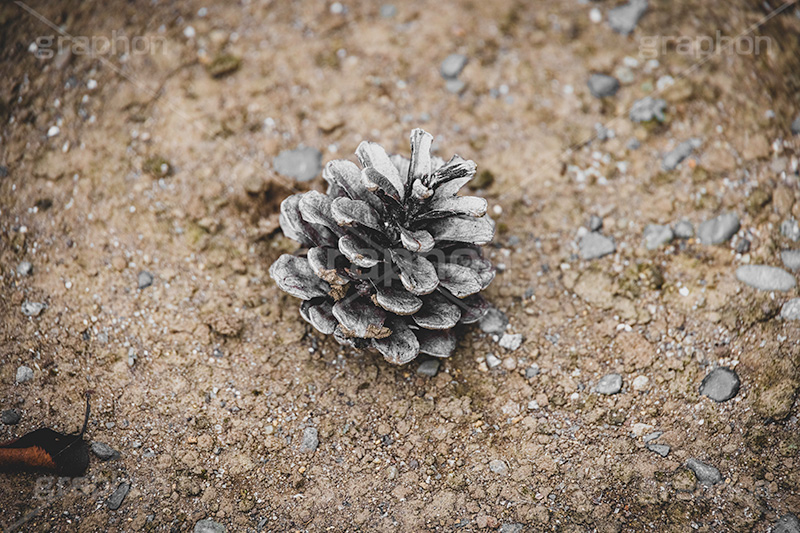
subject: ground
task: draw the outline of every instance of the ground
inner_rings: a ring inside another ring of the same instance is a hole
[[[679,49],[677,37],[652,62],[641,54],[644,37],[738,35],[764,20],[771,6],[761,2],[653,1],[631,36],[614,33],[605,21],[614,2],[405,2],[397,4],[253,1],[211,4],[191,0],[160,2],[18,2],[0,6],[0,176],[0,409],[20,412],[20,423],[0,426],[0,441],[43,426],[74,433],[82,421],[84,392],[92,391],[88,440],[110,444],[122,457],[105,462],[93,455],[86,477],[73,480],[32,473],[0,473],[0,505],[4,527],[27,531],[190,531],[206,517],[234,531],[474,531],[519,525],[526,531],[766,531],[783,515],[800,511],[800,437],[795,402],[800,384],[800,334],[796,322],[779,319],[780,306],[798,293],[756,291],[735,279],[736,266],[748,263],[781,266],[780,250],[798,246],[779,231],[782,221],[800,218],[798,143],[789,128],[799,109],[800,19],[791,5],[747,35],[767,38],[769,49],[754,53]],[[396,369],[374,354],[353,352],[316,333],[299,317],[297,301],[279,291],[266,272],[272,261],[296,246],[277,229],[277,205],[292,191],[324,188],[320,177],[303,184],[277,174],[271,165],[278,152],[303,145],[321,149],[324,161],[350,157],[364,138],[406,155],[408,134],[416,126],[435,134],[437,154],[475,159],[480,169],[476,194],[487,197],[498,231],[489,255],[504,268],[486,294],[525,342],[511,353],[478,327],[467,328],[455,353],[432,379],[416,374],[417,362]],[[714,246],[678,239],[651,251],[642,246],[646,224],[699,223],[725,211],[737,212],[743,229],[729,242]],[[579,232],[593,214],[603,218],[602,233],[615,239],[617,252],[588,262],[578,255]],[[742,386],[735,398],[718,404],[698,392],[703,377],[719,365],[735,368]],[[636,124],[627,118],[632,102],[650,94],[667,100],[665,122]],[[467,56],[460,95],[447,90],[438,66],[452,52]],[[598,100],[585,84],[596,71],[625,78],[617,95]],[[692,137],[703,144],[673,171],[661,170],[662,155]],[[722,482],[704,487],[685,466],[692,457],[719,469]],[[623,375],[622,392],[605,397],[592,389],[609,372]],[[665,458],[646,448],[644,437],[658,431],[671,452]],[[118,510],[106,501],[123,481],[132,487]],[[318,429],[317,450],[301,451],[304,429]],[[37,317],[20,312],[25,301],[47,304]],[[614,131],[614,138],[594,138],[596,122]],[[33,379],[17,384],[17,368],[32,367]],[[491,353],[505,361],[487,372],[485,357]],[[152,273],[152,285],[139,289],[140,271]],[[16,273],[24,260],[33,264],[30,276]]]

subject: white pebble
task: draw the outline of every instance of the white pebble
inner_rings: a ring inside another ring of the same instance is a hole
[[[87,82],[87,89],[92,90],[96,89],[98,85],[97,81],[93,79],[89,79]]]
[[[196,33],[195,29],[191,26],[187,26],[184,30],[183,33],[185,37],[190,39],[195,37]]]
[[[602,14],[599,9],[595,8],[594,8],[590,10],[589,17],[592,23],[600,23],[602,20]]]
[[[48,137],[53,137],[59,134],[60,133],[60,129],[59,127],[54,125],[49,128],[47,134]]]

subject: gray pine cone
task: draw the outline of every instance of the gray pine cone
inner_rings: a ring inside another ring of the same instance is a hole
[[[411,159],[387,154],[383,148],[373,142],[361,142],[356,152],[363,169],[348,160],[330,161],[322,173],[329,186],[326,195],[314,190],[288,197],[281,203],[280,222],[284,234],[307,248],[306,256],[283,254],[270,268],[270,275],[282,290],[303,300],[300,308],[301,316],[323,334],[332,334],[339,343],[355,347],[376,349],[391,363],[403,365],[422,353],[437,357],[449,357],[457,344],[453,327],[478,321],[488,310],[487,302],[479,293],[495,278],[494,266],[482,256],[480,246],[492,241],[495,224],[487,214],[487,202],[484,198],[456,195],[475,174],[476,164],[457,155],[447,162],[430,154],[433,137],[419,128],[411,132]]]

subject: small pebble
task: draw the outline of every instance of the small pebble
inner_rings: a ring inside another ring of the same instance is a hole
[[[791,124],[791,132],[795,135],[796,135],[800,134],[800,115],[798,115]]]
[[[645,247],[649,250],[654,250],[672,241],[674,236],[672,229],[667,225],[648,224],[644,230],[644,239]]]
[[[630,0],[628,3],[621,5],[610,10],[607,17],[609,26],[616,32],[622,35],[629,35],[635,28],[639,20],[644,14],[648,7],[648,0]]]
[[[154,279],[153,275],[149,272],[145,271],[140,271],[138,275],[138,287],[140,291],[152,285]]]
[[[18,367],[16,373],[16,383],[23,383],[31,380],[34,376],[34,371],[29,367],[23,365]]]
[[[669,454],[670,450],[670,446],[663,444],[647,444],[647,449],[653,452],[658,454],[663,457],[665,457]]]
[[[107,444],[95,441],[96,442],[92,442],[90,446],[92,451],[97,457],[103,461],[114,460],[120,458],[120,453]]]
[[[455,94],[461,94],[465,90],[466,86],[465,82],[461,80],[457,79],[450,79],[445,82],[445,89],[449,92]]]
[[[507,472],[508,468],[504,460],[496,459],[489,462],[489,467],[491,471],[497,474],[504,474]]]
[[[128,493],[130,489],[130,483],[126,482],[122,482],[107,500],[107,507],[111,510],[117,510],[121,505]]]
[[[648,434],[643,437],[643,441],[646,443],[654,440],[657,439],[663,435],[663,431],[655,431]]]
[[[648,122],[655,119],[660,122],[664,122],[666,118],[665,113],[667,106],[666,101],[662,99],[658,99],[648,96],[634,102],[629,113],[630,120],[637,123]]]
[[[596,8],[592,8],[590,11],[589,15],[590,21],[594,23],[598,23],[602,21],[603,17],[601,12],[600,10]]]
[[[392,4],[385,4],[380,7],[380,13],[381,17],[386,18],[390,18],[394,17],[397,13],[396,7]]]
[[[747,285],[756,289],[766,291],[787,291],[793,289],[796,285],[796,280],[793,275],[780,268],[766,265],[742,265],[736,269],[736,278]]]
[[[734,249],[737,253],[742,254],[748,253],[751,247],[751,243],[749,239],[745,238],[740,238],[735,240]]]
[[[197,522],[194,528],[193,533],[226,533],[227,531],[226,527],[219,523],[213,520],[209,519],[204,519]]]
[[[525,369],[525,375],[526,379],[530,379],[536,376],[540,373],[540,370],[539,366],[535,364]]]
[[[19,276],[28,276],[32,274],[33,270],[33,266],[30,262],[26,261],[21,261],[17,267],[16,271]]]
[[[722,477],[718,469],[713,466],[690,457],[686,464],[687,468],[693,471],[698,481],[702,484],[707,486],[711,486],[722,481]]]
[[[615,95],[620,87],[620,82],[612,76],[595,73],[597,74],[592,74],[587,82],[588,87],[592,95],[597,98],[602,98]]]
[[[665,171],[669,171],[673,170],[696,149],[700,147],[703,142],[697,138],[693,138],[681,143],[663,157],[662,162],[662,167]]]
[[[512,357],[508,357],[503,360],[502,366],[507,370],[512,371],[516,369],[517,367],[517,362],[516,358]]]
[[[700,224],[698,231],[698,238],[702,244],[711,245],[721,244],[729,240],[740,228],[740,221],[738,215],[731,212],[727,212]]]
[[[21,304],[21,310],[24,315],[31,317],[35,317],[39,316],[46,307],[45,303],[26,301]]]
[[[0,422],[5,425],[16,425],[21,419],[21,414],[15,409],[3,410],[0,414]]]
[[[482,331],[489,334],[495,334],[499,335],[504,333],[509,322],[505,313],[497,308],[490,308],[486,314],[481,319],[479,322],[479,326]]]
[[[461,72],[466,65],[468,58],[462,54],[451,54],[443,60],[440,66],[440,72],[443,78],[448,79],[455,79]]]
[[[505,523],[499,528],[498,533],[522,533],[524,529],[523,524],[517,523]]]
[[[783,250],[781,253],[781,258],[783,263],[785,267],[792,271],[800,270],[800,250]]]
[[[47,137],[52,137],[56,136],[60,133],[60,129],[58,126],[54,125],[49,128],[47,132]]]
[[[800,533],[800,520],[795,514],[789,513],[780,517],[771,530],[771,533]],[[800,124],[798,124],[798,132],[795,133],[800,133]],[[800,116],[797,120],[800,121]]]
[[[785,219],[781,224],[780,229],[780,233],[792,241],[797,242],[800,238],[800,225],[797,220],[793,218]]]
[[[780,315],[782,319],[787,320],[800,320],[800,298],[793,298],[785,303],[782,307]]]
[[[616,245],[612,239],[596,232],[590,232],[583,236],[578,243],[579,250],[581,257],[585,260],[590,260],[600,258],[606,255],[613,254],[616,250]]]
[[[422,361],[417,370],[417,374],[429,377],[433,377],[437,375],[441,361],[434,359]]]
[[[694,235],[694,228],[691,222],[687,220],[682,220],[673,225],[673,232],[675,237],[679,239],[691,239]]]
[[[648,390],[650,379],[646,376],[640,375],[635,378],[632,383],[633,390],[640,392]]]
[[[738,393],[740,386],[740,380],[737,374],[732,370],[726,367],[718,367],[711,371],[703,380],[699,389],[700,394],[708,397],[717,402],[723,402],[732,399]]]
[[[486,359],[486,364],[489,369],[493,369],[502,364],[502,361],[497,357],[493,354],[489,353],[491,354],[487,354]]]
[[[631,151],[639,149],[641,146],[641,142],[634,138],[631,138],[626,144],[626,148]]]
[[[508,350],[513,351],[517,350],[521,346],[523,338],[522,334],[510,334],[506,333],[502,335],[499,341],[500,346]]]
[[[602,377],[598,382],[594,389],[598,394],[611,395],[619,393],[622,387],[623,382],[622,375],[614,373]]]
[[[317,450],[319,442],[318,437],[318,432],[317,428],[312,427],[308,427],[303,430],[303,433],[300,448],[300,452],[309,452],[313,453]]]
[[[592,232],[598,232],[602,227],[603,223],[603,219],[596,215],[592,215],[589,220],[587,228]]]
[[[311,147],[299,147],[293,150],[283,150],[273,159],[273,166],[276,172],[286,177],[292,178],[302,182],[308,181],[319,175],[322,170],[322,154],[318,149]]]

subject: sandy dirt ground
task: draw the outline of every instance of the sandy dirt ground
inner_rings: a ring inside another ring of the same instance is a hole
[[[22,414],[18,424],[0,426],[0,441],[43,426],[73,433],[82,421],[84,392],[94,391],[87,440],[108,444],[122,455],[106,462],[93,455],[86,477],[73,480],[36,473],[0,473],[0,526],[21,531],[190,531],[204,518],[236,531],[768,531],[783,515],[800,512],[800,431],[795,400],[800,387],[799,322],[780,319],[781,306],[798,292],[758,292],[733,275],[742,263],[781,265],[780,251],[799,246],[779,231],[783,221],[800,218],[798,143],[789,126],[800,110],[800,19],[795,5],[770,18],[755,34],[770,39],[767,52],[702,54],[667,46],[654,63],[641,55],[642,37],[736,35],[762,20],[770,7],[760,2],[653,1],[632,35],[622,36],[608,28],[610,1],[375,2],[124,2],[12,2],[0,6],[0,408]],[[297,301],[279,291],[266,272],[272,260],[296,247],[277,228],[278,203],[293,191],[324,188],[321,178],[301,184],[275,173],[272,160],[282,149],[315,146],[326,160],[350,157],[364,138],[406,155],[413,126],[435,134],[437,153],[474,159],[480,168],[476,194],[487,197],[498,231],[488,254],[504,268],[485,294],[525,339],[518,351],[507,351],[478,327],[471,327],[433,379],[416,374],[418,362],[396,369],[374,354],[353,352],[314,332],[299,316]],[[739,215],[741,231],[717,247],[679,239],[650,251],[643,246],[644,226],[690,220],[694,226],[727,210]],[[698,393],[703,377],[720,365],[735,369],[742,383],[736,398],[719,404]],[[576,243],[591,216],[598,215],[617,252],[592,261],[581,260]],[[633,102],[650,94],[667,101],[665,122],[638,124],[627,118]],[[438,66],[452,52],[468,57],[460,95],[447,90]],[[615,97],[592,97],[586,80],[595,72],[617,75],[623,82]],[[662,170],[663,155],[691,137],[703,142],[675,171]],[[722,480],[706,487],[686,465],[692,458],[717,468]],[[593,389],[609,372],[623,376],[622,392],[606,397]],[[299,449],[305,428],[317,428],[319,444],[313,453]],[[22,313],[25,301],[47,305],[36,317]],[[614,131],[614,138],[593,139],[597,122]],[[119,506],[109,497],[126,482],[131,488]],[[33,379],[17,383],[19,366],[32,368]],[[646,447],[654,443],[670,446],[665,458]],[[141,271],[153,274],[152,285],[139,289]],[[488,353],[504,362],[488,371]],[[16,272],[26,260],[33,272]]]

